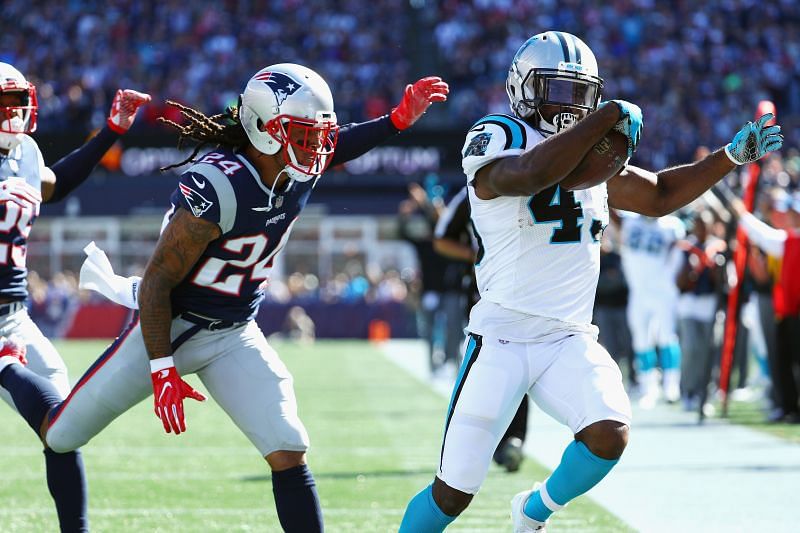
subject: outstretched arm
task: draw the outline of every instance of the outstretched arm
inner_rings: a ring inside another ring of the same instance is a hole
[[[150,101],[150,95],[127,89],[117,91],[106,125],[99,133],[83,145],[58,161],[42,177],[41,190],[43,201],[49,203],[60,201],[87,179],[97,164],[108,150],[132,125],[139,107]]]
[[[335,166],[353,160],[386,141],[398,133],[410,127],[418,121],[432,103],[446,101],[449,90],[448,84],[438,77],[430,76],[419,80],[412,85],[407,85],[401,102],[387,115],[370,121],[345,125],[340,129],[338,141],[331,165]]]
[[[139,288],[139,303],[142,334],[150,361],[151,374],[154,390],[154,406],[156,415],[160,418],[166,432],[180,433],[186,429],[183,410],[183,399],[187,397],[202,401],[205,397],[193,389],[180,378],[173,362],[170,333],[172,321],[171,290],[185,278],[211,241],[219,237],[221,233],[219,226],[210,221],[195,217],[183,208],[178,208],[165,228],[147,266]]]
[[[655,173],[631,165],[607,182],[610,207],[631,211],[654,217],[666,215],[687,204],[699,196],[737,166],[753,162],[770,152],[780,149],[784,140],[777,125],[766,126],[773,116],[767,113],[754,123],[749,121],[736,135],[731,143],[700,160],[690,164],[673,167]]]

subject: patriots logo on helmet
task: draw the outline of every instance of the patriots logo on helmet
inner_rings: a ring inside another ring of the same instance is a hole
[[[255,79],[266,83],[273,91],[277,99],[277,103],[279,106],[285,101],[287,97],[293,94],[303,86],[301,84],[286,74],[278,72],[263,72],[255,77]]]
[[[182,183],[179,183],[179,188],[186,201],[195,217],[199,217],[211,207],[213,203],[205,198],[197,192],[186,185]]]

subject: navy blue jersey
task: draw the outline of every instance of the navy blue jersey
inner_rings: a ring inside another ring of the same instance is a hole
[[[222,231],[222,236],[210,243],[187,277],[172,291],[172,305],[174,314],[189,311],[220,320],[243,321],[253,318],[262,299],[274,256],[282,249],[289,237],[293,225],[308,199],[317,180],[302,182],[290,181],[284,190],[276,190],[270,203],[270,190],[260,179],[258,173],[244,156],[227,147],[207,154],[180,176],[178,187],[171,197],[172,208],[184,208],[195,216],[216,223]]]
[[[0,202],[0,297],[17,301],[27,299],[27,272],[26,263],[27,241],[34,221],[39,213],[39,206],[22,208],[17,203],[10,202]],[[40,190],[42,175],[46,170],[38,145],[31,137],[23,135],[20,143],[5,156],[0,156],[0,181],[11,179],[24,180],[35,189]]]

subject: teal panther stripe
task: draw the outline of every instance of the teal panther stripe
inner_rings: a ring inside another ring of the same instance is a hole
[[[509,116],[501,114],[493,114],[484,117],[474,124],[471,130],[482,124],[494,124],[500,126],[506,133],[506,142],[505,149],[523,149],[527,143],[527,134],[524,127],[515,119]]]

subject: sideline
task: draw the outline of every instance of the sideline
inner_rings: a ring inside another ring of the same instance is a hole
[[[696,414],[683,412],[674,407],[660,405],[649,411],[634,408],[634,420],[630,443],[622,460],[609,477],[590,492],[591,498],[635,529],[648,533],[688,532],[709,533],[762,531],[772,533],[798,532],[797,496],[800,485],[800,446],[770,435],[715,419],[709,419],[700,427],[696,422]],[[531,403],[528,438],[525,444],[525,454],[551,470],[557,465],[564,448],[571,437],[569,430],[555,422]],[[416,340],[392,340],[381,344],[381,350],[390,361],[446,397],[451,394],[451,379],[432,379],[429,372],[424,342]]]

